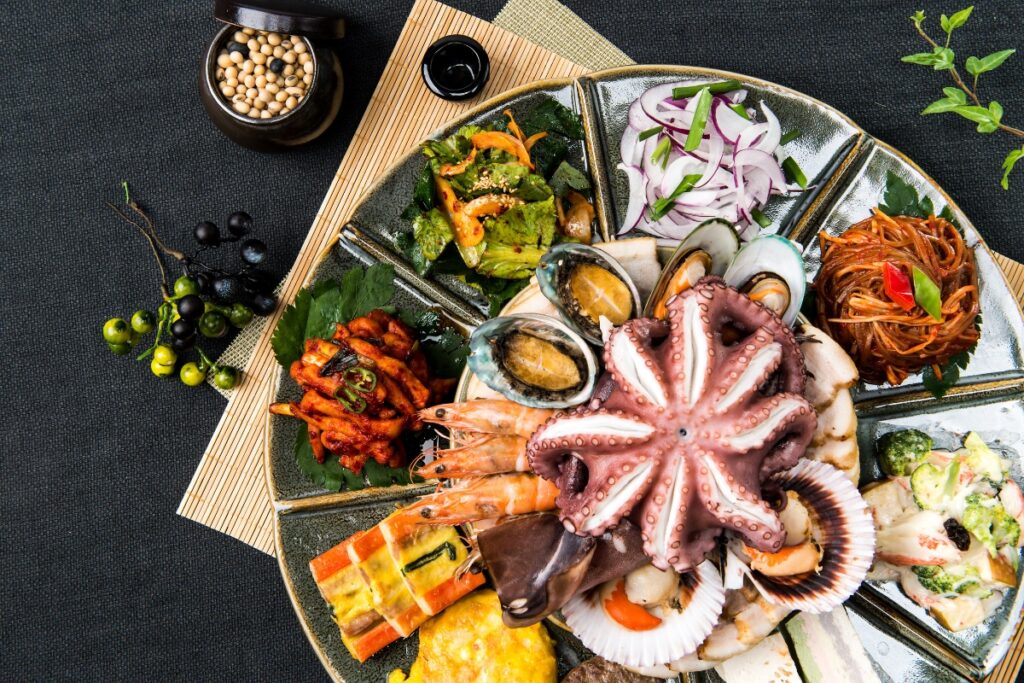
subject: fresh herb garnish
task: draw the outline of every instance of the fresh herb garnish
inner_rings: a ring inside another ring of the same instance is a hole
[[[914,299],[933,319],[941,321],[942,317],[942,310],[941,292],[938,286],[926,273],[916,266],[912,266],[912,271],[914,294]]]
[[[433,561],[439,558],[446,553],[450,561],[454,561],[457,556],[456,548],[450,541],[445,541],[432,551],[421,556],[403,566],[400,572],[404,575],[410,572],[421,568]]]
[[[311,338],[330,338],[336,323],[347,321],[389,304],[394,294],[394,268],[387,264],[375,264],[367,268],[355,267],[346,272],[340,281],[329,280],[319,283],[311,290],[303,288],[297,295],[292,305],[286,308],[275,330],[271,343],[278,362],[286,368],[301,357],[305,340]]]
[[[787,157],[781,164],[783,170],[788,180],[797,184],[803,189],[807,188],[808,182],[804,173],[795,160],[791,157]]]
[[[672,94],[673,99],[683,99],[698,94],[701,90],[706,89],[713,94],[721,94],[739,89],[743,86],[740,82],[734,79],[722,81],[716,82],[709,84],[701,84],[677,87],[673,89]]]
[[[745,107],[742,104],[738,103],[729,105],[730,110],[731,109],[744,119],[750,121],[751,119]]]
[[[658,220],[665,216],[671,209],[675,201],[678,197],[692,189],[702,176],[701,173],[685,175],[679,184],[672,193],[655,201],[652,207],[652,220]]]
[[[709,87],[705,87],[699,92],[692,122],[684,144],[684,150],[688,152],[695,150],[700,146],[710,110],[713,98]]]
[[[947,71],[956,86],[943,88],[944,97],[928,105],[920,114],[925,115],[944,113],[954,113],[976,124],[978,133],[989,134],[998,130],[1020,138],[1024,138],[1024,130],[1006,125],[1002,121],[1004,111],[999,102],[992,100],[985,106],[978,96],[978,81],[981,74],[995,70],[1015,53],[1015,49],[1000,50],[981,57],[969,56],[964,63],[964,69],[974,78],[970,85],[965,82],[956,68],[954,51],[950,48],[951,38],[954,31],[966,24],[973,10],[972,5],[949,16],[941,14],[940,25],[946,36],[944,44],[940,44],[931,38],[924,29],[925,13],[920,10],[910,17],[918,33],[933,50],[901,57],[902,62],[932,67],[935,71]],[[1024,147],[1009,151],[1002,165],[1003,175],[999,184],[1006,191],[1009,186],[1009,176],[1018,161],[1024,157]]]
[[[663,131],[664,127],[660,125],[642,131],[638,136],[638,141],[644,141],[649,138]]]
[[[651,162],[654,164],[661,164],[663,168],[666,166],[671,149],[671,139],[667,137],[659,142],[652,153],[651,158]]]
[[[556,133],[573,140],[582,140],[584,136],[582,121],[577,114],[557,101],[551,98],[546,98],[519,120],[522,131],[527,136],[540,132]]]
[[[798,129],[794,129],[789,131],[788,131],[781,136],[779,144],[782,145],[797,139],[802,136],[802,132]]]
[[[771,219],[759,209],[755,207],[750,210],[751,217],[761,228],[768,228],[772,223]]]

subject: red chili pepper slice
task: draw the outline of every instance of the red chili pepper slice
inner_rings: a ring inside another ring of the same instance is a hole
[[[884,262],[883,267],[883,282],[884,290],[889,299],[908,312],[914,308],[916,304],[910,278],[901,268],[889,262]]]

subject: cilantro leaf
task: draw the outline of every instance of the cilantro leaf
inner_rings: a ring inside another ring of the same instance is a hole
[[[271,345],[278,363],[287,368],[302,355],[308,316],[313,300],[312,294],[306,289],[301,289],[292,304],[286,307],[272,336]]]
[[[902,215],[916,217],[922,217],[917,194],[915,188],[901,178],[892,171],[887,171],[885,191],[883,197],[883,203],[879,205],[879,209],[887,215],[894,216]]]

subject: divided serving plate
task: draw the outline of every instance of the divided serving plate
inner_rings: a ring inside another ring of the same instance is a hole
[[[523,111],[539,98],[549,95],[582,115],[586,140],[570,149],[570,160],[590,172],[600,236],[614,240],[627,200],[625,175],[615,170],[629,103],[650,86],[674,81],[738,79],[749,92],[749,102],[766,101],[786,129],[798,128],[803,134],[787,147],[806,174],[813,189],[794,198],[772,197],[764,211],[773,223],[764,232],[776,232],[803,244],[808,280],[819,267],[818,231],[837,233],[861,219],[880,202],[889,171],[932,199],[936,210],[948,205],[977,253],[983,322],[978,348],[956,387],[940,400],[925,391],[920,376],[912,376],[898,388],[859,384],[856,395],[863,484],[880,476],[872,447],[878,435],[901,427],[936,428],[957,436],[972,430],[1014,455],[1011,473],[1019,482],[1024,476],[1024,316],[982,237],[945,192],[911,161],[826,104],[787,88],[739,74],[690,67],[636,66],[598,72],[573,80],[541,82],[513,90],[482,104],[434,134],[443,138],[467,123],[495,120],[504,110]],[[361,529],[367,528],[432,485],[418,484],[333,493],[316,486],[299,471],[293,456],[296,420],[269,415],[265,470],[273,505],[277,556],[286,588],[305,632],[332,679],[352,683],[383,680],[396,667],[407,671],[418,651],[416,635],[389,646],[361,666],[346,653],[329,611],[308,570],[308,561]],[[1024,592],[1009,591],[996,614],[982,625],[957,633],[947,632],[891,583],[867,582],[848,604],[854,625],[881,681],[898,683],[980,680],[1005,656],[1024,602]],[[486,303],[472,289],[448,276],[419,278],[395,246],[396,236],[412,229],[400,216],[424,162],[418,149],[412,151],[376,181],[340,231],[339,242],[324,252],[305,284],[337,276],[349,267],[386,261],[396,269],[396,305],[401,308],[435,309],[454,325],[468,330],[486,319]],[[559,628],[548,629],[556,641],[560,676],[577,664],[585,653],[576,639]],[[274,390],[274,400],[296,399],[298,388],[283,369]],[[721,681],[713,671],[686,676],[691,681]]]

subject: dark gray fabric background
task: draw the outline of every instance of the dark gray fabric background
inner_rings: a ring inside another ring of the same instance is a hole
[[[57,2],[5,1],[0,76],[2,86],[0,284],[3,372],[0,600],[0,680],[323,680],[325,675],[296,622],[272,558],[173,514],[225,404],[212,390],[156,380],[144,364],[110,356],[99,335],[104,319],[157,303],[156,273],[142,239],[110,216],[102,201],[117,198],[122,178],[150,206],[170,243],[185,243],[191,226],[201,218],[221,222],[236,208],[251,212],[271,249],[271,268],[283,274],[299,248],[412,3],[333,0],[349,16],[349,35],[339,47],[348,83],[341,117],[328,134],[306,149],[273,157],[232,145],[207,121],[196,94],[199,57],[217,28],[210,2]],[[1012,141],[1004,136],[979,136],[966,121],[916,115],[946,84],[942,76],[897,60],[920,46],[907,18],[916,3],[854,0],[843,2],[676,2],[632,0],[567,4],[639,62],[694,64],[729,69],[785,84],[837,106],[875,135],[905,151],[952,194],[996,250],[1023,259],[1024,174],[1018,173],[1010,194],[997,187],[998,168]],[[956,44],[968,54],[1024,45],[1024,3],[982,0]],[[984,91],[1002,100],[1008,122],[1024,125],[1024,52],[984,79]],[[501,0],[454,3],[489,20],[501,6]],[[924,2],[931,16],[960,7]]]

